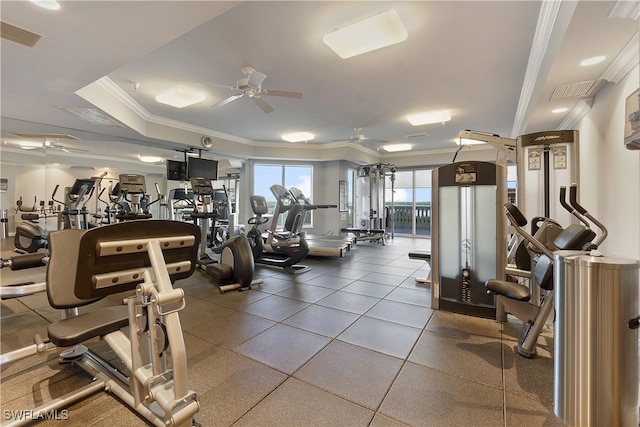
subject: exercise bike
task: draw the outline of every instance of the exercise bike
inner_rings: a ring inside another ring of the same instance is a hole
[[[286,188],[280,185],[272,185],[270,189],[276,198],[276,206],[274,211],[270,228],[267,232],[266,242],[258,226],[265,223],[263,216],[268,213],[268,206],[264,196],[254,195],[250,197],[251,206],[255,216],[248,221],[251,227],[247,235],[254,257],[254,261],[259,264],[281,267],[289,274],[298,274],[308,271],[310,267],[298,264],[309,254],[309,246],[301,229],[305,213],[304,206],[296,202]],[[285,213],[289,231],[280,231],[276,230],[279,215]]]

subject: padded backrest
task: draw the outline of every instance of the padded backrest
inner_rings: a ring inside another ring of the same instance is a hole
[[[164,261],[167,266],[172,282],[189,277],[196,268],[201,229],[192,223],[166,220],[134,220],[93,229],[83,235],[81,239],[74,292],[77,297],[89,299],[135,289],[143,280],[142,274],[135,271],[151,267],[151,261],[145,247],[146,241],[159,241]],[[188,261],[186,265],[176,268],[171,268],[170,264],[178,264],[183,261]]]
[[[195,269],[201,230],[193,224],[166,220],[137,220],[102,226],[89,230],[70,229],[50,233],[50,258],[47,270],[47,295],[51,306],[57,309],[67,309],[89,304],[111,294],[132,290],[143,281],[142,271],[152,265],[145,247],[144,239],[160,241],[165,264],[182,264],[178,267],[169,270],[171,281],[189,277]],[[111,245],[111,250],[105,250],[105,246]]]
[[[294,233],[300,232],[301,224],[302,220],[305,214],[304,206],[300,204],[296,203],[292,207],[287,214],[284,226],[284,230]]]
[[[77,307],[89,304],[101,298],[87,299],[77,298],[74,293],[76,270],[78,263],[79,247],[82,236],[89,231],[81,229],[67,229],[52,232],[48,236],[49,242],[50,258],[47,266],[46,279],[46,289],[47,297],[51,306],[56,309],[65,309]]]
[[[553,260],[544,254],[541,254],[538,258],[534,270],[534,276],[538,285],[545,290],[549,290],[553,289]]]
[[[566,228],[555,238],[554,243],[559,249],[566,250],[579,250],[583,248],[583,246],[594,239],[596,235],[592,230],[580,224],[572,224]]]
[[[514,205],[511,203],[505,203],[505,208],[511,216],[516,222],[516,223],[519,227],[523,227],[527,224],[527,220],[520,210]]]

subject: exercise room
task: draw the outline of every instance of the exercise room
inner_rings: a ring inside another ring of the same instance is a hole
[[[376,426],[588,427],[640,425],[640,1],[481,1],[155,1],[22,0],[1,2],[0,121],[0,426],[91,426]]]

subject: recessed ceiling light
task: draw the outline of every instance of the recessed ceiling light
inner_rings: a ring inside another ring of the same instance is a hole
[[[557,108],[552,110],[551,112],[555,114],[563,113],[564,112],[568,111],[568,108],[566,107],[560,107],[562,108]]]
[[[281,135],[282,139],[289,142],[296,142],[309,141],[314,139],[315,135],[308,132],[294,132],[290,133]]]
[[[139,157],[140,161],[144,162],[145,163],[155,163],[159,162],[163,160],[163,158],[155,156],[148,156],[140,155]]]
[[[26,150],[32,150],[36,149],[43,148],[43,144],[42,142],[32,141],[20,141],[19,144],[20,148]]]
[[[445,110],[439,111],[433,111],[411,114],[407,116],[407,120],[414,126],[427,124],[438,123],[443,123],[451,120],[451,116],[449,112]]]
[[[206,98],[205,94],[196,91],[183,86],[177,86],[155,97],[157,102],[173,106],[177,108],[181,108],[201,102]]]
[[[42,8],[50,10],[58,10],[62,7],[61,6],[56,0],[31,0],[34,4]]]
[[[597,64],[603,62],[606,58],[605,56],[601,55],[600,56],[596,56],[589,58],[586,59],[580,62],[581,67],[582,66],[589,66]]]
[[[408,37],[408,33],[396,11],[392,9],[326,34],[323,38],[323,42],[342,58],[345,59],[372,51],[395,44],[402,42]]]
[[[391,144],[383,145],[381,148],[388,152],[395,152],[408,151],[412,149],[412,145],[407,143],[400,143],[396,144]]]

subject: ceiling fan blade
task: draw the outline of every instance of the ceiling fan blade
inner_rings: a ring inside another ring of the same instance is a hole
[[[253,97],[253,99],[258,106],[266,113],[271,113],[269,112],[275,111],[273,109],[265,100],[260,97]]]
[[[233,95],[213,105],[212,108],[217,108],[225,105],[243,96],[243,94],[239,94],[237,95]]]
[[[221,84],[213,83],[206,83],[207,85],[212,86],[224,88],[232,90],[237,90],[237,88],[233,86]]]
[[[249,77],[248,84],[253,86],[256,87],[260,87],[260,86],[267,76],[264,74],[254,70],[250,75]]]
[[[294,92],[278,90],[264,89],[263,88],[262,94],[272,96],[276,96],[292,98],[301,99],[303,96],[303,94],[299,92]]]

